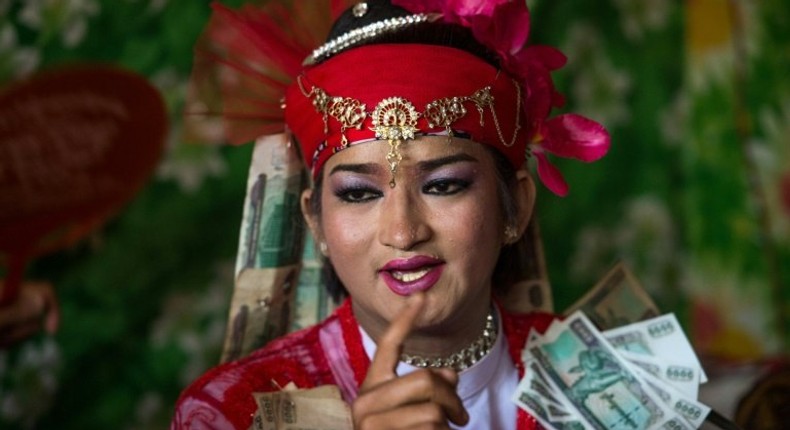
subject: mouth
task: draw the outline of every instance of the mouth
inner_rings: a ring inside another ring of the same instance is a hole
[[[418,291],[425,291],[433,287],[437,282],[441,276],[444,266],[444,261],[433,257],[423,256],[417,256],[405,259],[392,260],[382,267],[379,272],[386,285],[395,293],[402,296],[407,296]]]
[[[411,272],[397,271],[391,271],[390,273],[393,278],[399,281],[408,283],[416,281],[422,278],[430,272],[430,268],[425,268],[420,270]]]

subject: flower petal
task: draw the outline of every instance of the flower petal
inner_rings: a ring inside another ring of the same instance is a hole
[[[604,127],[596,122],[580,115],[572,114],[563,114],[546,121],[544,140],[541,144],[546,151],[565,158],[573,158],[588,162],[594,161],[602,157],[608,152],[610,145],[610,135]]]
[[[527,47],[524,51],[524,56],[540,63],[549,70],[553,71],[562,68],[567,62],[567,57],[560,51],[554,47],[546,45],[534,45]]]
[[[568,194],[569,187],[564,179],[562,174],[557,167],[550,163],[546,155],[541,151],[533,151],[533,154],[536,158],[538,175],[541,181],[548,189],[558,196],[563,197]]]
[[[498,0],[481,1],[477,0],[393,0],[392,4],[404,8],[413,13],[442,13],[444,22],[460,24],[470,29],[477,40],[498,53],[505,58],[521,50],[526,43],[529,32],[529,12],[524,1]]]
[[[503,4],[509,3],[509,0],[490,0],[486,1],[474,0],[447,0],[444,8],[445,12],[452,11],[453,14],[460,17],[479,16],[484,16],[491,17],[498,8]]]
[[[491,19],[490,31],[488,35],[488,40],[484,41],[488,47],[494,47],[507,56],[511,56],[523,49],[528,39],[530,28],[530,16],[524,1],[513,1],[504,4],[494,10]]]
[[[554,86],[548,71],[540,65],[535,65],[530,69],[526,70],[526,77],[523,78],[522,85],[523,104],[526,115],[530,122],[542,124],[550,114],[553,100],[552,95],[555,93]]]
[[[392,0],[392,4],[403,8],[413,13],[441,13],[445,11],[446,0]]]
[[[562,67],[566,64],[567,58],[562,52],[553,47],[544,45],[532,45],[525,47],[507,58],[509,68],[516,72],[520,76],[528,76],[534,70],[544,70],[546,74]]]

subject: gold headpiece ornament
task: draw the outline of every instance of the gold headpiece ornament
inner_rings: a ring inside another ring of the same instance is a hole
[[[448,97],[434,100],[427,104],[423,112],[418,112],[410,101],[402,97],[389,97],[378,102],[372,113],[367,112],[365,104],[356,99],[348,97],[331,96],[314,84],[308,92],[303,83],[304,78],[300,74],[297,78],[297,83],[302,94],[310,99],[317,112],[323,116],[324,130],[328,135],[329,127],[328,121],[330,116],[341,124],[341,142],[340,149],[346,148],[349,143],[345,131],[352,128],[360,130],[367,116],[371,116],[372,126],[370,130],[374,131],[376,139],[387,140],[390,148],[386,157],[392,177],[390,183],[391,188],[395,186],[395,176],[398,165],[402,158],[399,149],[404,140],[414,140],[416,133],[419,133],[418,120],[421,116],[426,119],[428,128],[444,127],[448,136],[448,142],[453,136],[452,125],[467,114],[467,110],[464,104],[469,102],[473,103],[479,114],[479,125],[484,127],[484,108],[490,109],[501,144],[506,147],[512,146],[521,127],[520,116],[516,115],[517,119],[512,138],[507,142],[502,133],[494,106],[494,98],[491,93],[491,86],[487,86],[468,96]],[[520,86],[514,81],[517,92],[517,101],[516,112],[520,112]]]
[[[301,75],[336,94],[353,95],[360,105],[338,105],[352,129],[342,130],[354,141],[370,140],[375,134],[369,129],[371,120],[354,130],[356,114],[369,111],[361,105],[375,106],[384,98],[400,97],[417,106],[459,94],[469,94],[487,85],[492,85],[490,93],[496,100],[498,115],[490,118],[495,127],[480,127],[455,103],[446,108],[447,123],[460,116],[452,126],[476,142],[491,146],[505,156],[515,168],[522,168],[526,157],[532,155],[538,166],[537,175],[551,191],[561,196],[568,192],[568,185],[550,159],[551,155],[591,162],[603,156],[610,147],[610,136],[602,125],[572,112],[551,117],[552,108],[561,106],[563,99],[554,87],[551,74],[565,64],[565,56],[553,47],[528,44],[529,11],[523,1],[494,2],[490,8],[469,8],[467,2],[448,1],[392,0],[392,4],[401,7],[411,14],[366,24],[332,39],[323,45],[314,36],[327,33],[331,23],[315,19],[317,15],[329,17],[339,3],[298,1],[286,1],[284,9],[277,0],[268,3],[273,7],[231,9],[214,2],[212,20],[197,45],[191,101],[187,110],[190,115],[201,116],[221,113],[228,141],[238,145],[266,134],[283,131],[285,125],[297,138],[305,162],[315,176],[329,157],[342,146],[339,127],[326,133],[311,103],[288,78]],[[365,44],[379,36],[433,21],[467,28],[475,39],[497,57],[495,62],[509,79],[500,79],[493,83],[497,67],[473,54],[447,46],[400,43]],[[351,13],[358,19],[371,20],[372,2],[358,4]],[[427,109],[416,125],[420,131],[429,132]],[[521,104],[515,117],[509,108]],[[223,97],[216,97],[213,91],[219,91]],[[517,92],[510,80],[518,83]]]

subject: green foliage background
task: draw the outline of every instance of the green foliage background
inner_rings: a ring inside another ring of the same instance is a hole
[[[571,186],[571,196],[561,200],[541,188],[538,209],[557,309],[564,308],[582,294],[618,259],[626,259],[662,308],[678,312],[692,333],[698,328],[700,306],[724,287],[736,300],[742,293],[759,298],[747,307],[734,309],[741,320],[755,321],[745,333],[764,356],[787,350],[787,325],[779,326],[777,315],[787,311],[788,287],[771,296],[773,285],[789,285],[790,208],[782,206],[782,193],[790,193],[790,153],[787,137],[790,133],[790,11],[783,0],[771,0],[747,7],[750,50],[745,111],[752,123],[746,138],[758,154],[756,171],[747,170],[733,120],[737,103],[732,83],[732,65],[726,62],[700,72],[687,62],[685,3],[614,0],[587,2],[537,0],[528,2],[533,10],[532,42],[558,45],[570,56],[570,63],[556,75],[558,88],[568,96],[568,108],[605,122],[614,135],[612,152],[594,165],[556,159]],[[166,154],[158,171],[138,197],[100,231],[74,248],[38,260],[29,270],[28,276],[55,283],[63,311],[61,328],[57,336],[37,338],[0,354],[0,428],[143,429],[166,428],[179,390],[218,360],[232,284],[232,272],[251,146],[213,148],[184,145],[180,139],[180,112],[191,65],[193,44],[209,15],[208,2],[163,0],[0,0],[0,83],[8,83],[36,71],[72,63],[99,62],[120,65],[149,78],[162,92],[170,112],[172,129]],[[766,211],[774,221],[773,231],[764,236],[750,185],[756,177],[767,191]],[[727,336],[706,340],[709,352],[745,358],[728,348]],[[699,73],[709,86],[691,85]],[[766,258],[765,243],[773,244],[774,256]],[[725,314],[729,302],[713,302]],[[772,274],[770,258],[778,262],[779,271]]]

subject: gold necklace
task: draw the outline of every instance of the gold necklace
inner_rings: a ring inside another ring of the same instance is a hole
[[[448,357],[425,357],[417,355],[401,354],[400,359],[401,361],[413,366],[423,368],[437,368],[448,367],[457,371],[461,371],[473,365],[487,355],[493,346],[497,338],[497,326],[493,314],[491,310],[486,317],[486,323],[483,331],[479,337],[469,345],[461,350],[452,354]]]

